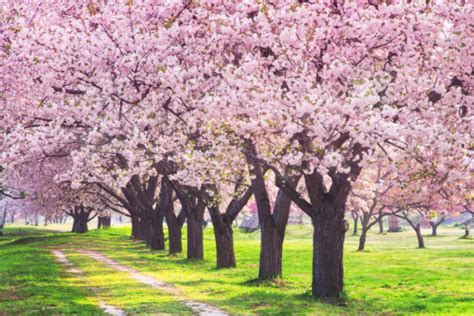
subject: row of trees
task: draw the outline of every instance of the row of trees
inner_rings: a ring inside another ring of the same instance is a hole
[[[282,251],[289,211],[292,202],[311,218],[314,229],[312,290],[315,297],[338,297],[343,289],[343,243],[348,224],[344,218],[349,203],[369,214],[362,221],[366,231],[374,214],[388,211],[397,216],[434,209],[459,212],[470,207],[472,161],[473,41],[471,24],[472,4],[462,3],[426,3],[394,4],[377,1],[346,3],[342,1],[262,1],[258,2],[192,1],[129,1],[125,3],[84,0],[5,4],[0,10],[0,93],[1,163],[6,169],[4,181],[29,193],[21,203],[23,209],[45,212],[65,212],[74,218],[75,231],[83,231],[88,220],[106,210],[132,217],[132,236],[146,241],[151,249],[165,249],[163,223],[166,218],[170,253],[182,252],[181,233],[184,222],[187,226],[187,258],[202,259],[204,255],[202,233],[204,211],[208,210],[214,226],[218,268],[235,266],[231,223],[251,198],[256,202],[261,230],[259,279],[282,277]]]

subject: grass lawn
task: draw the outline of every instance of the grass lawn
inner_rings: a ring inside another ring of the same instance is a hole
[[[458,239],[464,232],[459,228],[440,228],[438,237],[426,237],[426,249],[417,249],[416,237],[411,231],[381,235],[374,233],[369,235],[365,253],[356,252],[358,237],[347,235],[345,249],[345,299],[337,304],[329,304],[313,300],[310,295],[312,250],[311,226],[289,226],[285,243],[283,269],[283,280],[269,284],[258,284],[251,282],[257,275],[259,247],[259,232],[248,234],[235,231],[237,269],[215,270],[215,250],[212,229],[205,229],[205,261],[189,261],[182,256],[170,257],[164,252],[150,252],[142,243],[129,241],[129,228],[125,227],[91,231],[83,235],[78,235],[17,227],[6,227],[4,236],[0,238],[0,314],[100,314],[98,300],[119,307],[129,313],[190,313],[174,297],[139,284],[123,272],[118,272],[74,250],[79,248],[97,250],[121,263],[179,287],[188,298],[210,303],[234,314],[353,314],[437,314],[452,315],[457,314],[474,315],[474,240]],[[72,275],[54,260],[48,249],[63,250],[76,267],[87,273],[80,276]]]

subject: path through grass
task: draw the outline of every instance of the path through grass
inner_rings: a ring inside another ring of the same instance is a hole
[[[184,313],[183,307],[165,295],[150,294],[136,284],[130,284],[126,277],[107,277],[110,273],[105,266],[92,262],[74,250],[82,248],[98,251],[123,264],[179,287],[186,296],[194,300],[207,302],[234,314],[249,313],[276,314],[380,314],[440,314],[449,315],[460,314],[471,315],[474,310],[474,241],[459,239],[463,232],[459,228],[440,229],[441,237],[426,237],[427,249],[416,249],[416,237],[410,232],[383,235],[369,234],[367,252],[356,253],[357,237],[348,236],[345,249],[346,300],[337,306],[314,301],[309,292],[311,280],[311,227],[291,226],[289,230],[284,252],[284,275],[282,281],[269,284],[257,284],[249,282],[257,276],[259,246],[258,233],[246,234],[236,232],[237,269],[216,270],[214,262],[215,248],[211,229],[205,229],[205,261],[189,261],[182,256],[170,257],[164,252],[151,252],[141,243],[129,241],[129,228],[115,228],[99,231],[95,230],[83,235],[64,233],[42,234],[34,237],[20,237],[14,246],[0,242],[1,259],[5,250],[14,257],[19,269],[26,264],[28,255],[23,252],[38,252],[49,263],[52,259],[41,247],[64,250],[82,270],[87,271],[93,286],[98,286],[111,305],[127,308],[133,313],[158,311],[176,313]],[[39,298],[27,298],[26,302],[21,299],[35,294],[33,289],[27,290],[26,294],[12,288],[10,278],[16,279],[18,275],[1,262],[0,269],[9,273],[1,280],[8,280],[11,293],[20,293],[8,306],[25,306]],[[79,307],[94,309],[80,287],[71,287],[61,301],[83,302],[62,310],[67,311]],[[59,270],[54,284],[56,292],[72,286],[62,279]],[[5,301],[0,298],[0,314],[8,310]],[[35,281],[18,280],[29,287],[35,287]],[[43,265],[43,260],[33,260],[31,266]],[[132,297],[132,305],[126,304],[125,295]],[[39,276],[32,274],[29,278],[34,280]]]

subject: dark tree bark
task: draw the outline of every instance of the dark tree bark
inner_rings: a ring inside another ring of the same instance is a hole
[[[379,225],[379,233],[380,231],[380,227],[383,229],[383,223],[382,226],[379,224],[384,222],[383,221],[383,216],[387,214],[382,214],[383,207],[379,208],[377,213],[376,207],[377,203],[377,199],[374,199],[371,205],[367,211],[362,211],[362,215],[360,216],[361,220],[361,234],[359,238],[359,242],[358,251],[362,251],[365,250],[365,246],[367,238],[367,233],[375,224]],[[377,215],[373,215],[375,212]]]
[[[205,209],[205,206],[201,199],[195,198],[190,209],[187,210],[187,259],[204,259],[203,236],[203,217]]]
[[[323,205],[320,210],[320,213],[313,218],[314,233],[313,238],[313,272],[312,291],[314,296],[319,297],[338,297],[343,290],[343,282],[344,278],[343,267],[343,248],[345,233],[348,229],[348,225],[344,218],[344,209],[335,209],[331,203]]]
[[[165,213],[166,222],[168,227],[169,251],[170,255],[182,252],[182,227],[184,223],[185,219],[185,211],[183,210],[176,216],[173,209],[168,209]]]
[[[470,229],[469,225],[466,225],[465,230],[465,234],[464,232],[463,238],[468,238],[470,235]]]
[[[171,255],[179,253],[183,252],[182,251],[182,224],[175,223],[173,224],[168,225],[169,243],[169,254]]]
[[[204,259],[203,234],[204,212],[206,207],[202,197],[203,197],[203,188],[199,189],[194,187],[184,186],[175,181],[169,181],[173,188],[181,204],[186,216],[187,230],[187,259]]]
[[[3,230],[5,225],[7,213],[7,208],[8,207],[4,206],[3,214],[1,218],[0,216],[0,235],[3,235]]]
[[[139,227],[137,239],[144,241],[147,246],[150,246],[151,240],[151,230],[150,232],[151,226],[150,219],[144,216],[140,217],[138,225]]]
[[[355,237],[358,233],[358,227],[359,217],[360,217],[357,211],[353,210],[351,211],[351,215],[353,219],[354,224],[353,229],[353,233],[352,233]]]
[[[69,215],[73,218],[73,221],[72,232],[77,233],[86,233],[88,230],[88,222],[94,218],[94,217],[90,218],[91,212],[92,214],[92,209],[85,207],[82,205],[78,206],[76,206],[73,211],[66,213]]]
[[[139,217],[136,215],[131,214],[131,239],[138,239],[139,234]]]
[[[150,246],[151,250],[164,250],[165,248],[165,240],[163,226],[163,215],[160,213],[154,211],[149,215],[151,215],[150,238]]]
[[[437,236],[437,230],[440,224],[441,224],[445,221],[446,217],[445,216],[441,216],[437,221],[429,221],[429,223],[432,229],[432,236]]]
[[[129,186],[135,195],[134,199],[139,207],[142,219],[147,223],[143,225],[149,225],[149,227],[145,229],[146,233],[145,240],[148,246],[153,250],[165,250],[165,241],[163,227],[163,215],[160,206],[160,201],[156,202],[156,191],[158,184],[158,176],[151,176],[146,182],[142,182],[138,176],[132,176]]]
[[[182,252],[182,227],[184,223],[185,219],[185,211],[183,208],[177,216],[174,211],[173,194],[173,188],[171,182],[165,178],[162,183],[161,192],[163,198],[162,203],[163,213],[165,217],[168,229],[169,251],[170,255]]]
[[[232,225],[215,225],[213,222],[214,226],[214,233],[216,245],[216,266],[218,269],[223,268],[229,268],[236,267],[235,253],[234,250],[233,234]],[[217,216],[221,216],[219,213]]]
[[[415,226],[414,230],[415,230],[418,242],[418,247],[421,248],[425,248],[424,240],[423,236],[421,232],[421,226],[418,222]]]
[[[412,220],[410,218],[410,213],[406,210],[400,209],[394,212],[393,211],[393,215],[403,219],[410,225],[415,232],[417,237],[418,244],[418,248],[425,248],[424,239],[421,231],[421,227],[420,223],[416,223]]]
[[[258,278],[261,280],[270,280],[282,277],[282,263],[283,243],[291,205],[291,200],[283,191],[279,190],[272,213],[270,201],[264,178],[265,169],[260,161],[256,160],[257,154],[255,147],[251,142],[247,142],[248,151],[246,154],[247,163],[251,166],[249,170],[252,176],[251,183],[254,196],[256,201],[261,233],[260,258],[259,265],[259,273]],[[289,168],[285,175],[285,179],[290,187],[294,189],[301,177],[301,175],[289,177]]]
[[[111,216],[98,216],[98,222],[97,220],[98,226],[97,224],[97,229],[106,228],[111,226]]]
[[[297,192],[285,178],[279,174],[278,169],[272,168],[276,174],[276,184],[301,210],[311,217],[314,229],[313,248],[313,268],[312,295],[317,298],[339,298],[343,290],[343,244],[348,225],[344,218],[347,199],[351,189],[351,180],[355,181],[362,168],[355,162],[348,162],[349,172],[342,174],[333,169],[327,174],[331,177],[332,183],[328,189],[325,185],[323,177],[316,169],[310,174],[303,174],[309,199],[309,202]],[[364,148],[357,144],[351,147],[352,155],[362,155]],[[339,139],[334,141],[334,146],[341,146],[346,140],[347,134],[342,134]],[[300,144],[305,148],[309,148],[308,139],[302,134]]]
[[[377,222],[379,226],[379,234],[382,234],[384,231],[383,218],[381,217],[379,217],[377,221]]]
[[[234,248],[232,224],[236,217],[247,203],[252,195],[252,189],[248,188],[239,198],[234,198],[228,205],[224,214],[221,214],[218,206],[214,205],[207,206],[211,216],[211,220],[214,228],[214,233],[216,245],[216,264],[217,268],[229,268],[236,267],[236,264]],[[236,185],[235,191],[239,190],[239,185]]]
[[[360,237],[359,238],[359,242],[358,251],[362,251],[365,250],[365,246],[367,234],[367,229],[363,228],[362,228]]]

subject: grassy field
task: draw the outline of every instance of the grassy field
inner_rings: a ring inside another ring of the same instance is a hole
[[[248,234],[235,232],[237,269],[215,270],[215,249],[211,228],[205,230],[205,261],[189,261],[182,256],[170,257],[164,252],[150,252],[142,243],[129,241],[129,228],[125,227],[91,231],[83,236],[21,227],[6,227],[4,236],[0,238],[0,315],[23,314],[100,314],[99,300],[118,307],[131,314],[169,313],[174,314],[190,313],[173,296],[147,287],[136,282],[123,272],[117,272],[75,251],[79,249],[91,249],[99,251],[121,263],[179,287],[188,298],[213,304],[233,314],[342,314],[347,315],[370,314],[406,315],[421,314],[455,315],[459,314],[474,315],[474,240],[459,239],[463,232],[460,228],[440,228],[440,237],[426,237],[426,249],[416,249],[416,239],[412,231],[390,234],[369,234],[366,252],[356,252],[357,236],[347,236],[345,252],[345,299],[337,304],[329,304],[313,300],[310,295],[311,273],[311,227],[290,226],[285,244],[283,279],[278,282],[263,284],[252,283],[258,272],[259,232]],[[76,267],[86,272],[82,275],[71,275],[50,255],[50,249],[63,250]]]

